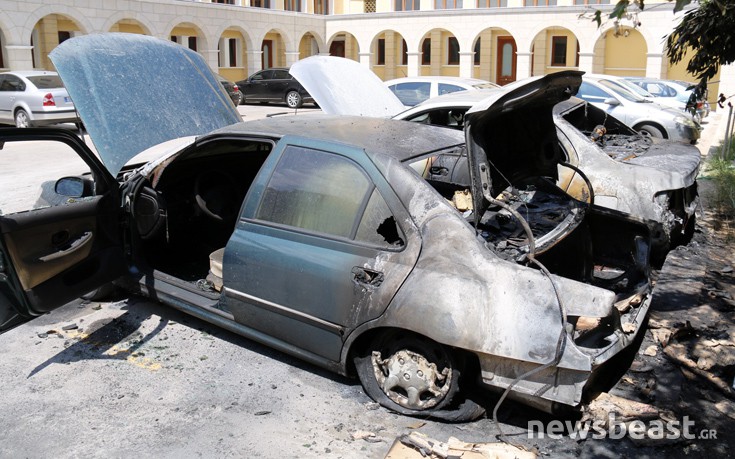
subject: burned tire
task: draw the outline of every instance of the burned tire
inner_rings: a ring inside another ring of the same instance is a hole
[[[356,370],[365,392],[374,400],[389,409],[405,415],[420,416],[432,416],[449,408],[457,397],[459,391],[460,369],[456,359],[450,349],[429,339],[404,331],[395,331],[382,334],[373,340],[354,360]]]

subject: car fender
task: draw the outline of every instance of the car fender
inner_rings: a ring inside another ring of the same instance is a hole
[[[555,357],[556,347],[562,328],[560,309],[555,292],[555,286],[570,316],[605,317],[612,313],[614,294],[606,290],[553,275],[548,277],[537,270],[500,259],[476,239],[459,214],[446,212],[429,219],[421,228],[424,249],[414,269],[397,293],[383,315],[377,319],[356,329],[346,340],[342,355],[343,365],[347,363],[349,348],[362,333],[378,327],[400,328],[418,333],[440,343],[475,353],[540,364],[548,363]],[[590,372],[594,360],[579,350],[573,343],[567,343],[559,367]]]

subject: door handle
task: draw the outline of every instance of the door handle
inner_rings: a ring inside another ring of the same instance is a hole
[[[64,246],[64,248],[57,251],[41,257],[39,257],[39,261],[43,262],[47,262],[62,258],[66,256],[79,250],[88,244],[92,239],[92,232],[84,232],[79,238]]]
[[[384,279],[383,273],[365,268],[355,266],[352,269],[353,278],[356,282],[372,286],[379,286]]]
[[[449,171],[449,169],[445,167],[441,166],[433,166],[431,167],[430,168],[430,173],[433,175],[447,175]]]

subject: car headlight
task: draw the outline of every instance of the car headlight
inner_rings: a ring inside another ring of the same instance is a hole
[[[696,128],[696,124],[695,123],[691,118],[683,116],[677,116],[673,119],[677,124],[681,124],[691,128]]]

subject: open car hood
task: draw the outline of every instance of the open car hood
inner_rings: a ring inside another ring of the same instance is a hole
[[[374,73],[356,61],[344,58],[329,56],[313,56],[298,61],[291,66],[290,72],[304,87],[320,107],[324,113],[336,115],[346,115],[380,117],[391,117],[407,109]]]
[[[115,176],[130,159],[151,146],[180,137],[203,134],[243,120],[202,56],[186,47],[153,37],[133,34],[109,33],[79,36],[65,41],[51,52],[50,56],[107,170]]]
[[[500,91],[475,105],[466,113],[465,132],[473,191],[474,206],[480,216],[487,204],[483,196],[489,194],[495,196],[508,187],[522,185],[525,181],[540,177],[547,177],[556,182],[558,164],[566,160],[559,144],[552,112],[554,105],[574,95],[580,86],[583,72],[573,71],[563,71],[553,74],[521,80],[505,86]]]

